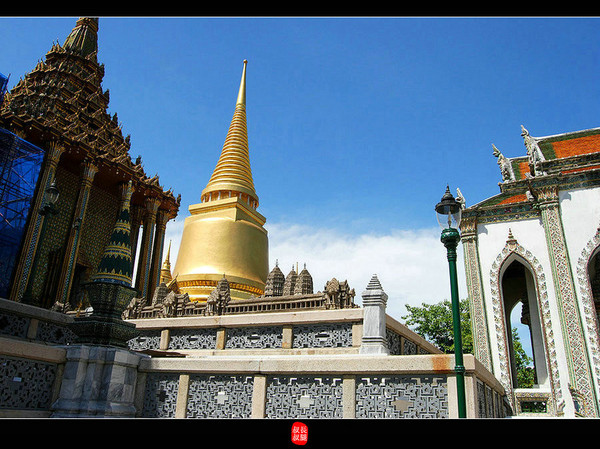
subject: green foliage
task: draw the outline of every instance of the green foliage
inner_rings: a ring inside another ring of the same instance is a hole
[[[406,305],[409,314],[402,317],[406,325],[445,353],[449,354],[454,353],[454,340],[452,310],[451,300],[444,300],[436,304],[428,304],[422,303],[422,307]],[[535,370],[530,365],[532,360],[525,352],[519,338],[516,328],[512,328],[512,332],[514,356],[517,373],[518,388],[529,388],[535,384]],[[468,299],[459,300],[459,309],[461,320],[461,334],[463,346],[463,353],[473,354],[473,343],[470,314]]]
[[[428,304],[422,303],[422,307],[406,305],[409,315],[402,317],[407,325],[417,333],[436,346],[445,353],[454,353],[454,342],[452,308],[451,301],[447,300],[441,302],[436,304]],[[473,343],[470,322],[470,314],[468,300],[464,299],[459,301],[459,309],[461,320],[461,330],[463,353],[473,353]]]
[[[532,360],[525,352],[520,341],[516,328],[512,328],[513,349],[516,369],[517,371],[517,388],[529,388],[534,386],[536,382],[536,375],[534,367],[530,366],[532,361]]]

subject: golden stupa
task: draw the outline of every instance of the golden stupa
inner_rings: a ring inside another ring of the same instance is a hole
[[[244,60],[241,82],[232,121],[216,167],[206,187],[201,194],[201,203],[189,206],[191,215],[185,219],[180,246],[173,273],[181,293],[187,293],[192,301],[204,301],[224,276],[229,283],[232,299],[245,299],[263,294],[268,271],[268,242],[267,231],[263,228],[266,218],[256,211],[259,199],[254,188],[249,158],[246,118],[246,60]]]

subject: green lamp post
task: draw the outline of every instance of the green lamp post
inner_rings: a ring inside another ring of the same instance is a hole
[[[466,418],[465,380],[464,379],[465,368],[463,364],[463,357],[458,288],[457,271],[456,266],[457,254],[456,249],[460,240],[459,227],[461,216],[461,205],[456,200],[450,192],[448,185],[446,191],[441,200],[435,207],[438,221],[442,230],[441,237],[441,241],[447,249],[447,257],[449,265],[451,292],[455,358],[455,369],[457,389],[458,410],[459,418]]]

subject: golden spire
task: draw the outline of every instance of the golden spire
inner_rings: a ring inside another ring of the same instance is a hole
[[[169,241],[169,244],[166,257],[162,265],[160,275],[160,279],[159,283],[163,283],[167,284],[172,280],[170,260],[170,255],[171,241]]]
[[[255,191],[252,176],[249,157],[246,117],[246,70],[247,60],[244,60],[241,80],[234,113],[218,162],[206,187],[201,194],[203,201],[209,201],[213,199],[209,193],[216,192],[233,196],[241,193],[249,196],[248,203],[255,209],[258,204],[258,197]]]

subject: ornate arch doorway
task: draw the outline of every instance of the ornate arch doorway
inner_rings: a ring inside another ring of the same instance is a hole
[[[506,322],[506,335],[510,365],[510,372],[512,384],[515,388],[527,388],[532,386],[528,384],[523,384],[518,372],[519,365],[518,354],[516,353],[513,332],[518,326],[517,320],[525,326],[520,329],[527,329],[526,335],[520,335],[521,343],[525,345],[531,344],[534,377],[533,382],[536,386],[549,386],[549,380],[546,353],[538,304],[535,282],[530,268],[526,262],[516,255],[505,262],[501,280],[502,296]]]

